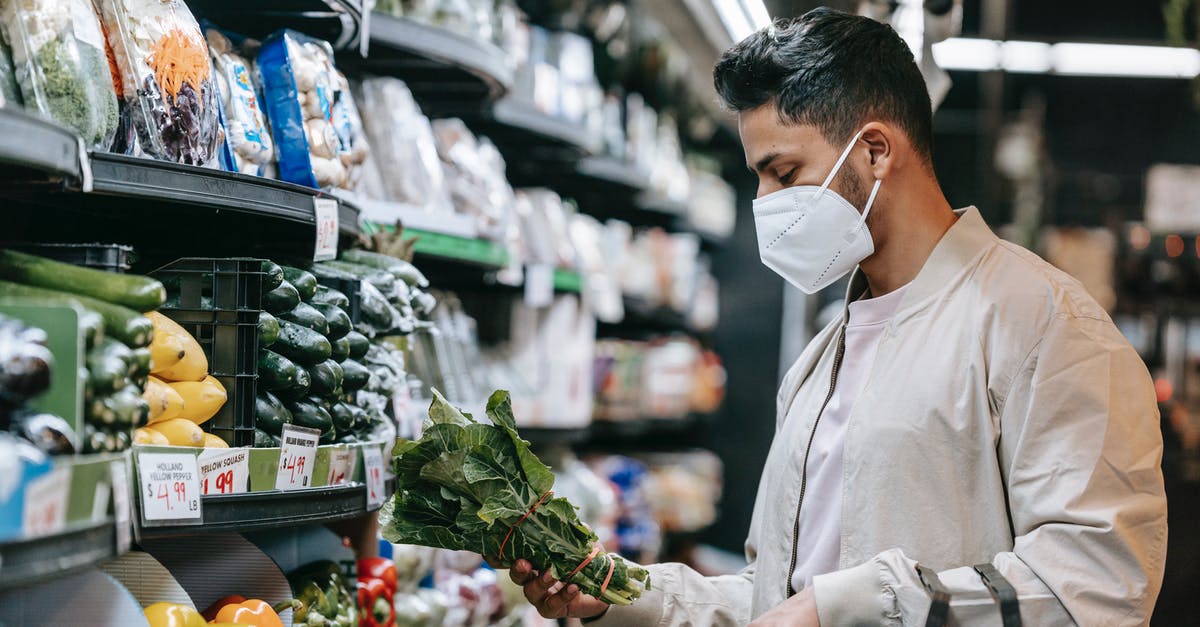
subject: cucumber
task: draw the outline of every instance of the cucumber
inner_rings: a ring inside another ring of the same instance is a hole
[[[291,283],[297,290],[302,301],[307,302],[312,299],[317,289],[318,284],[315,276],[311,273],[305,270],[288,266],[282,266],[284,276],[285,280]]]
[[[279,316],[280,319],[295,323],[324,335],[328,335],[329,331],[328,321],[324,314],[311,305],[301,302],[289,312],[284,313]]]
[[[369,283],[385,294],[391,294],[395,288],[397,280],[393,275],[388,272],[367,266],[343,261],[328,261],[323,263],[329,267],[345,272]]]
[[[339,339],[331,341],[331,359],[339,364],[349,358],[350,345],[349,341],[345,336]]]
[[[317,289],[312,299],[313,304],[333,305],[340,308],[345,311],[348,311],[350,307],[350,302],[347,296],[341,291],[322,285],[318,285]]]
[[[84,331],[85,343],[89,349],[97,345],[103,338],[103,330],[104,324],[103,317],[97,312],[79,307],[77,307],[78,315],[78,326]]]
[[[352,330],[352,323],[347,313],[341,308],[334,305],[318,303],[312,306],[325,317],[327,325],[327,336],[331,341],[342,338]]]
[[[365,336],[355,331],[353,331],[346,336],[350,346],[349,353],[349,358],[357,360],[361,359],[368,353],[370,346],[370,342]]]
[[[334,422],[335,429],[341,434],[353,430],[360,421],[364,421],[367,419],[365,410],[346,402],[338,402],[333,405],[330,412]]]
[[[417,268],[407,261],[383,254],[364,250],[348,250],[341,253],[341,260],[386,271],[410,286],[428,287],[429,281]]]
[[[263,260],[262,267],[263,274],[261,289],[264,294],[278,288],[284,280],[284,273],[282,268],[278,265],[269,260]]]
[[[343,388],[346,392],[352,392],[361,389],[367,385],[370,380],[371,373],[369,369],[357,361],[350,359],[340,363],[343,370],[343,380],[342,384]]]
[[[273,344],[277,341],[279,333],[279,325],[277,320],[271,313],[262,310],[259,315],[258,327],[259,335],[259,344],[260,348],[266,348]]]
[[[335,443],[337,439],[337,432],[331,424],[328,430],[324,431],[320,436],[318,442],[321,445],[326,445]]]
[[[123,428],[128,428],[143,425],[148,418],[150,409],[147,401],[143,398],[139,389],[131,385],[123,388],[109,395],[96,397],[87,407],[86,417],[91,424]]]
[[[272,391],[290,388],[297,385],[302,369],[289,359],[271,350],[263,349],[259,351],[258,366],[259,381],[263,390]]]
[[[306,369],[298,368],[297,377],[295,383],[290,387],[279,389],[274,392],[277,397],[282,401],[289,402],[297,400],[306,396],[311,385],[311,377]]]
[[[271,349],[304,366],[311,366],[330,358],[332,348],[329,341],[324,335],[305,327],[286,320],[280,320],[280,336]]]
[[[328,265],[328,262],[320,262],[314,264],[310,271],[315,276],[319,279],[334,279],[352,281],[356,281],[361,280],[361,278],[347,271]]]
[[[399,313],[383,296],[379,290],[370,288],[369,282],[360,293],[360,313],[361,321],[381,332],[390,331],[399,317]]]
[[[342,367],[331,358],[309,368],[309,373],[312,380],[310,388],[310,394],[319,397],[325,397],[340,394],[342,389],[344,373]]]
[[[335,443],[340,444],[351,444],[356,443],[360,441],[356,435],[352,432],[341,432],[335,441]]]
[[[293,418],[293,424],[300,426],[317,429],[323,433],[333,429],[333,421],[328,411],[310,399],[292,401],[288,406]]]
[[[261,429],[257,428],[255,430],[253,448],[266,448],[279,447],[280,445],[279,437],[271,434]]]
[[[300,297],[297,289],[285,280],[281,285],[263,295],[262,302],[263,309],[274,315],[278,315],[294,309],[300,302]]]
[[[423,315],[427,315],[433,311],[436,307],[437,301],[435,297],[427,292],[417,289],[413,289],[411,296],[411,304],[415,312]]]
[[[86,358],[88,374],[88,379],[93,394],[101,396],[112,393],[122,388],[128,383],[129,371],[129,363],[126,359],[130,349],[110,338],[107,338],[88,352]]]
[[[86,296],[8,282],[0,280],[0,298],[7,297],[58,305],[72,304],[86,310],[94,311],[102,317],[104,333],[134,348],[140,348],[148,345],[153,337],[153,325],[148,318],[129,308],[105,302]]]
[[[133,378],[140,378],[150,374],[152,365],[151,350],[147,347],[135,349],[130,349],[130,376]]]
[[[256,396],[255,409],[255,427],[273,435],[280,435],[283,425],[292,423],[291,413],[277,397],[269,392],[262,391]]]
[[[140,313],[156,309],[162,305],[166,297],[165,289],[161,282],[148,277],[108,272],[60,262],[11,250],[0,250],[0,277],[22,284],[80,295],[126,307]]]

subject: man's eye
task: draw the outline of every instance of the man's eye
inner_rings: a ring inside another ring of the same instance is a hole
[[[791,183],[796,173],[796,169],[793,169],[778,177],[778,180],[782,183],[786,185]]]

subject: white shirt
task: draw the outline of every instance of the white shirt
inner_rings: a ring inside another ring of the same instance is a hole
[[[881,297],[860,300],[850,303],[845,333],[845,351],[833,393],[817,425],[807,463],[807,479],[800,515],[796,565],[791,578],[793,589],[798,591],[810,585],[814,576],[838,570],[841,525],[843,446],[848,416],[865,383],[883,331],[907,289],[906,285]],[[801,420],[799,416],[789,416],[789,420]],[[788,411],[794,411],[798,404]]]

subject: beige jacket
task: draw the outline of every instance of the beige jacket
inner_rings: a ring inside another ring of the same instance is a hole
[[[862,393],[849,416],[845,444],[840,570],[814,578],[813,588],[823,627],[850,625],[923,625],[931,602],[914,570],[917,562],[934,570],[952,593],[951,617],[963,625],[1001,625],[999,608],[971,566],[990,561],[1017,590],[1024,625],[1146,625],[1162,581],[1167,532],[1158,417],[1151,379],[1138,355],[1081,285],[1025,249],[996,238],[974,208],[968,208],[941,240],[907,292],[883,336]],[[654,589],[630,607],[614,607],[593,626],[743,625],[786,599],[806,447],[831,383],[842,323],[836,321],[813,340],[783,380],[778,399],[776,435],[763,472],[746,548],[749,565],[740,575],[706,578],[677,563],[651,566]],[[801,403],[803,420],[785,421],[791,403]],[[862,294],[866,283],[856,274],[850,294]]]

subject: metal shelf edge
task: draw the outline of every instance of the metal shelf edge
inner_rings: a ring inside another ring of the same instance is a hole
[[[492,98],[498,98],[508,92],[513,82],[513,72],[504,61],[506,57],[502,50],[488,42],[482,42],[442,27],[384,13],[374,10],[369,17],[371,45],[387,47],[455,66],[477,76],[489,84]]]
[[[94,522],[76,523],[60,533],[29,539],[22,539],[0,544],[0,588],[7,590],[48,580],[98,563],[116,556],[116,537],[113,518],[98,523]]]
[[[81,156],[82,141],[72,130],[54,123],[13,109],[0,109],[0,162],[14,165],[31,167],[48,174],[62,176],[78,181],[83,178]]]

